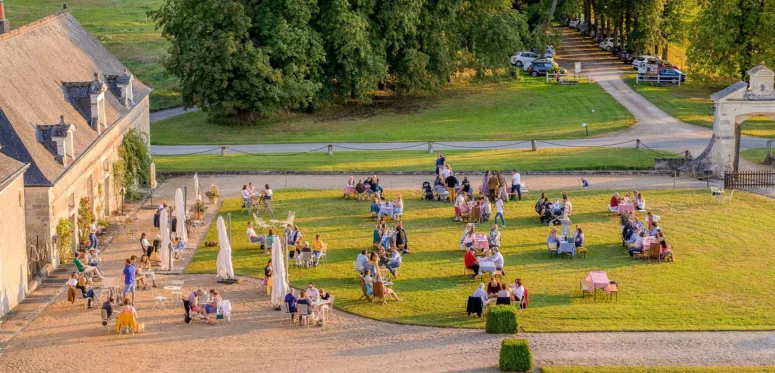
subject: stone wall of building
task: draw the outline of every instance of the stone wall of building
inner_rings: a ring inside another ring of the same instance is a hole
[[[136,128],[147,134],[150,129],[148,98],[144,98],[133,110],[104,132],[99,140],[84,154],[78,158],[51,188],[33,187],[26,188],[27,202],[27,226],[29,230],[47,224],[51,238],[56,234],[56,225],[60,219],[70,219],[73,223],[77,222],[77,211],[81,197],[89,197],[97,215],[101,217],[109,215],[120,208],[121,199],[116,191],[116,186],[113,180],[113,165],[119,158],[119,147],[126,132],[131,128]],[[79,233],[75,231],[74,247],[80,239]],[[52,248],[51,258],[57,258],[56,250]],[[103,191],[101,198],[98,191],[100,187]],[[114,222],[108,217],[108,222]]]
[[[27,293],[28,275],[27,246],[26,242],[25,217],[24,213],[25,198],[23,178],[20,174],[17,178],[0,191],[0,204],[3,208],[3,215],[0,223],[0,316],[5,314],[22,300]]]

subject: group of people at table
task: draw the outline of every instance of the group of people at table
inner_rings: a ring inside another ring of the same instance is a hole
[[[265,184],[264,190],[260,192],[256,190],[251,181],[247,185],[243,185],[241,192],[241,197],[243,201],[243,205],[246,207],[252,206],[254,199],[257,199],[259,204],[263,203],[266,207],[270,204],[273,196],[273,192],[269,185],[270,184]]]
[[[385,297],[390,296],[399,301],[401,300],[396,292],[388,287],[393,284],[388,279],[384,279],[383,269],[387,269],[394,279],[397,277],[396,269],[400,267],[402,257],[395,246],[390,246],[391,254],[390,258],[386,256],[385,249],[381,244],[378,252],[373,252],[368,253],[367,250],[363,250],[358,255],[355,261],[355,271],[359,273],[364,286],[365,295],[370,297],[374,295],[374,283],[381,283]]]
[[[318,290],[313,282],[309,282],[306,289],[300,291],[297,297],[297,290],[293,288],[289,288],[288,292],[285,297],[284,301],[288,308],[288,310],[291,315],[291,320],[295,323],[299,314],[298,305],[307,305],[307,312],[306,316],[311,316],[316,325],[324,325],[326,312],[331,306],[332,296],[326,290],[322,288]]]
[[[664,233],[659,225],[660,217],[648,211],[645,218],[646,224],[634,215],[634,211],[645,211],[646,206],[646,202],[642,192],[634,191],[620,198],[618,193],[614,193],[611,198],[609,205],[609,210],[618,214],[620,218],[620,223],[623,245],[628,247],[629,255],[634,256],[637,254],[645,254],[652,244],[659,244],[659,259],[674,260],[672,248],[667,242]],[[630,200],[632,196],[635,200]]]
[[[379,184],[379,179],[376,175],[372,175],[364,180],[360,178],[356,184],[354,177],[351,175],[344,189],[344,193],[343,197],[349,197],[347,196],[354,193],[360,196],[365,194],[369,194],[371,196],[376,196],[384,194],[384,190]]]
[[[493,303],[500,304],[505,304],[518,303],[520,308],[527,308],[528,304],[528,291],[524,286],[520,278],[515,279],[514,283],[507,286],[500,282],[493,276],[487,284],[481,283],[471,296],[477,297],[482,299],[483,304]]]
[[[464,259],[465,267],[473,272],[469,275],[472,279],[478,276],[483,272],[498,273],[505,275],[504,266],[504,258],[500,251],[499,247],[501,244],[501,235],[497,223],[492,227],[487,235],[476,232],[476,225],[473,223],[468,223],[465,228],[461,237],[460,244],[461,250],[465,250]],[[481,260],[477,255],[477,253],[482,256]]]
[[[314,259],[313,266],[319,265],[320,258],[325,253],[327,248],[325,244],[322,240],[320,234],[316,234],[311,245],[309,241],[303,241],[303,235],[297,225],[286,224],[284,232],[284,241],[280,241],[282,245],[286,241],[289,247],[295,248],[289,251],[289,258],[300,260],[302,253],[310,252]],[[275,240],[280,238],[274,234],[274,229],[269,229],[267,234],[257,234],[254,228],[253,222],[248,222],[247,225],[246,233],[251,243],[258,243],[263,251],[267,247],[271,247]]]

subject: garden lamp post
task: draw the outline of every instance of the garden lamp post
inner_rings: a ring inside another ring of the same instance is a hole
[[[585,128],[586,135],[587,137],[589,133],[588,132],[588,124],[585,122],[580,125]]]

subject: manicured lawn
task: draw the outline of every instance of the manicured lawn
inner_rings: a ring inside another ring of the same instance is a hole
[[[676,254],[676,262],[659,264],[630,258],[620,244],[618,219],[604,211],[611,191],[589,191],[570,192],[574,205],[573,223],[584,227],[589,254],[587,259],[548,258],[544,243],[549,228],[540,224],[533,209],[534,201],[508,203],[505,208],[507,224],[502,233],[508,283],[520,276],[530,291],[530,309],[520,314],[520,325],[528,331],[717,330],[759,330],[775,328],[775,309],[768,306],[775,295],[775,279],[771,274],[775,259],[770,253],[775,234],[770,228],[775,222],[775,201],[747,193],[733,204],[716,205],[706,190],[650,190],[645,193],[649,208],[662,218],[660,222]],[[463,277],[463,261],[458,242],[464,225],[452,222],[452,206],[446,203],[419,200],[419,190],[402,191],[405,201],[405,221],[411,254],[405,255],[400,277],[393,287],[404,300],[381,306],[359,302],[360,288],[353,270],[353,262],[359,250],[370,249],[374,221],[370,219],[369,203],[341,199],[341,191],[282,190],[275,193],[275,218],[283,219],[289,211],[296,211],[296,224],[310,241],[319,233],[329,246],[328,262],[315,269],[291,269],[290,278],[293,286],[303,286],[309,280],[337,295],[336,308],[368,317],[393,322],[453,327],[482,328],[483,322],[464,313],[467,298],[477,285]],[[240,213],[239,199],[226,199],[220,214],[232,213],[234,269],[237,274],[261,277],[268,257],[255,249],[247,249],[248,243],[244,230],[248,215]],[[619,303],[604,301],[599,293],[597,302],[580,300],[579,282],[590,270],[603,270],[620,285]],[[214,273],[217,249],[201,247],[187,270],[191,273]],[[207,234],[207,240],[218,240],[214,225]],[[560,192],[550,192],[550,198],[560,198]],[[388,196],[393,197],[396,191],[388,190]]]
[[[754,373],[775,372],[775,367],[766,367],[768,366],[756,367],[750,366],[746,367],[724,366],[681,367],[669,367],[665,366],[657,367],[633,367],[629,366],[623,367],[617,367],[611,366],[605,367],[577,367],[579,366],[564,367],[542,366],[541,368],[544,373],[724,373],[728,372],[747,373]]]
[[[421,151],[402,151],[336,152],[332,157],[322,152],[290,155],[280,153],[263,155],[232,153],[225,157],[211,155],[153,156],[159,171],[235,171],[258,170],[309,171],[433,171],[436,155]],[[448,163],[457,171],[481,171],[487,169],[510,170],[514,168],[521,170],[615,170],[650,169],[654,167],[655,153],[642,149],[617,148],[551,149],[540,149],[535,152],[523,149],[472,151],[444,151]]]
[[[698,85],[693,83],[684,84],[680,87],[674,86],[661,87],[648,84],[635,84],[635,78],[626,80],[635,90],[667,113],[684,122],[711,128],[713,127],[713,103],[709,96],[725,87],[716,89]],[[775,122],[765,118],[754,118],[743,122],[742,134],[753,136],[775,138]]]
[[[14,0],[5,2],[6,14],[14,28],[59,11],[62,7],[62,3],[66,2],[70,13],[90,32],[135,74],[137,78],[154,89],[150,99],[151,111],[181,105],[178,82],[177,78],[165,76],[164,71],[160,63],[167,52],[168,43],[155,28],[155,23],[146,17],[146,12],[160,7],[165,2],[161,0],[67,0]]]
[[[746,149],[741,151],[740,155],[745,159],[751,162],[759,164],[763,163],[766,156],[767,156],[768,150],[765,148],[754,148],[750,149]]]
[[[588,122],[591,136],[624,129],[634,123],[627,111],[597,85],[560,86],[544,84],[542,79],[527,78],[524,82],[514,82],[491,85],[470,85],[449,88],[433,96],[383,99],[377,98],[375,104],[361,107],[343,106],[333,108],[314,114],[290,114],[244,126],[221,125],[208,122],[206,114],[197,112],[173,118],[153,124],[152,143],[157,145],[202,144],[298,143],[305,142],[375,142],[474,140],[541,139],[579,138],[585,136],[581,122]]]

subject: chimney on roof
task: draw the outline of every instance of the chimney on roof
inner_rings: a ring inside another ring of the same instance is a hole
[[[94,75],[94,80],[89,87],[90,107],[91,118],[90,119],[90,125],[99,135],[103,127],[107,128],[104,98],[104,93],[107,89],[106,85],[100,78],[99,73],[95,72]]]
[[[0,0],[0,34],[7,33],[10,29],[10,25],[8,20],[7,19],[6,20],[3,0]]]

